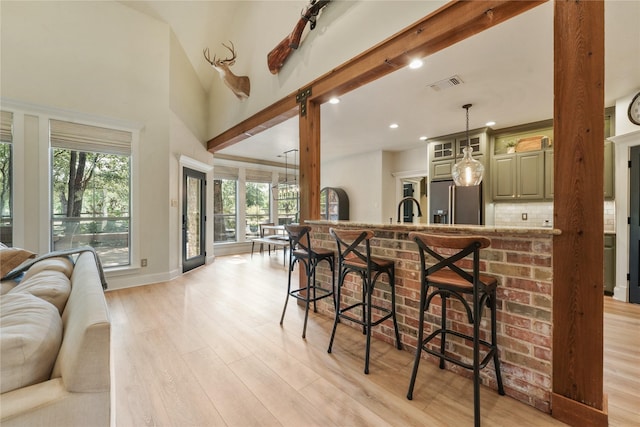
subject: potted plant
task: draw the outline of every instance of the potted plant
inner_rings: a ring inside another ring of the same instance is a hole
[[[507,149],[507,153],[514,153],[517,144],[515,140],[509,140],[506,145]]]

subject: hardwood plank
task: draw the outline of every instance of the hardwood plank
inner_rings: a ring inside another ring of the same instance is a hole
[[[166,333],[160,327],[137,335],[137,345],[140,351],[134,358],[139,373],[145,377],[146,381],[147,391],[153,398],[154,408],[163,407],[168,416],[166,423],[177,426],[192,425],[224,425],[224,421],[192,373],[185,364],[183,359],[175,349]]]
[[[604,297],[604,387],[608,397],[610,426],[625,426],[638,425],[640,421],[640,371],[640,310],[640,305],[636,304],[623,303],[610,297]]]
[[[112,382],[112,389],[115,393],[112,397],[112,403],[116,409],[115,413],[117,425],[156,426],[160,421],[168,418],[164,407],[153,408],[152,398],[147,391],[146,380],[139,374],[133,359],[133,355],[136,351],[135,336],[131,327],[122,300],[127,298],[126,291],[118,294],[109,293],[109,305],[112,322],[112,330],[118,333],[112,333],[111,341],[112,351],[112,365],[116,374]]]
[[[245,383],[272,414],[284,425],[325,426],[331,424],[329,418],[306,400],[301,394],[288,384],[275,372],[266,366],[258,356],[253,355],[245,359],[234,362],[229,366],[244,384]]]
[[[185,361],[196,377],[200,385],[219,412],[228,426],[277,426],[281,424],[264,406],[246,385],[242,383],[225,362],[221,359],[210,349],[204,349],[185,355]]]
[[[413,354],[376,339],[372,340],[371,374],[363,375],[365,339],[360,329],[339,324],[332,354],[326,354],[333,318],[310,312],[306,339],[300,338],[305,311],[291,300],[282,327],[279,322],[286,292],[287,271],[276,257],[248,255],[219,257],[213,264],[196,269],[170,282],[106,292],[112,323],[113,384],[116,426],[185,425],[271,426],[412,425],[446,426],[472,424],[472,380],[453,372],[440,370],[434,360],[426,359],[421,362],[413,402],[405,399],[413,361]],[[609,398],[609,425],[627,427],[640,419],[640,359],[637,331],[640,326],[640,306],[621,303],[605,297],[605,390]],[[481,394],[483,426],[558,426],[564,424],[542,412],[483,386]]]

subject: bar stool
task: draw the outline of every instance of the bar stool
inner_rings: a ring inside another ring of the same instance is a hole
[[[312,250],[310,236],[311,227],[299,225],[286,225],[285,228],[289,236],[289,270],[288,279],[287,296],[280,321],[280,325],[282,325],[286,311],[289,296],[305,301],[305,314],[302,338],[306,338],[306,331],[310,301],[313,305],[314,312],[317,312],[316,301],[332,296],[335,308],[335,255],[333,251],[321,248]],[[325,261],[329,264],[332,276],[332,289],[330,290],[322,287],[316,283],[316,267],[321,261]],[[291,290],[291,276],[296,263],[298,263],[304,266],[307,279],[306,286]]]
[[[440,358],[440,369],[444,368],[445,360],[473,371],[474,393],[474,414],[475,426],[480,426],[480,371],[493,359],[499,395],[505,395],[501,376],[497,342],[496,319],[496,296],[497,280],[493,277],[480,273],[479,250],[490,246],[490,240],[484,237],[474,236],[447,236],[410,232],[409,238],[417,243],[420,255],[421,277],[420,312],[419,317],[417,346],[413,370],[407,396],[411,401],[422,350]],[[469,321],[473,326],[473,336],[454,329],[447,324],[447,300],[451,296],[462,303]],[[470,364],[452,356],[446,352],[446,338],[449,334],[473,342],[473,363]],[[430,302],[437,295],[441,296],[441,323],[438,329],[423,339],[424,312],[428,310]],[[482,315],[482,310],[485,305],[491,310],[491,343],[480,337],[480,326]],[[473,270],[468,272],[459,267],[456,263],[471,254]],[[427,346],[430,340],[440,337],[439,350]],[[432,266],[426,267],[426,253],[437,259]],[[447,257],[439,254],[435,248],[446,251]],[[480,360],[480,346],[487,352]],[[471,304],[464,296],[471,296]],[[434,288],[429,295],[429,287]]]
[[[327,353],[331,353],[337,326],[341,317],[363,326],[363,332],[366,336],[365,364],[364,373],[369,374],[369,367],[371,328],[392,317],[395,332],[397,349],[402,349],[401,345],[395,309],[395,265],[393,260],[371,257],[370,240],[375,234],[370,230],[346,230],[330,228],[330,234],[335,238],[338,248],[339,261],[338,266],[339,274],[335,320]],[[362,301],[345,307],[341,307],[341,290],[346,277],[349,273],[357,273],[362,279]],[[381,274],[388,275],[391,292],[391,307],[388,308],[372,304],[372,296],[376,282]],[[372,312],[374,308],[383,314],[378,320],[372,322]],[[362,311],[360,319],[353,317],[352,312],[359,307]],[[364,252],[358,247],[364,243]]]

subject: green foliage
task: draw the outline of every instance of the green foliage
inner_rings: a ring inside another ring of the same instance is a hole
[[[235,215],[236,211],[237,195],[237,181],[233,180],[222,180],[222,207],[223,205],[222,213],[227,214],[231,214]]]
[[[269,183],[246,182],[246,195],[245,193],[246,200],[247,214],[264,214],[269,212]]]
[[[87,152],[84,160],[79,156],[74,156],[71,150],[55,148],[53,152],[52,182],[53,192],[52,196],[53,210],[53,216],[72,216],[67,210],[70,190],[75,196],[75,200],[79,198],[81,203],[80,216],[85,217],[116,217],[129,216],[130,186],[130,161],[128,156]],[[84,169],[84,174],[71,182],[72,171]],[[76,157],[75,164],[71,162]]]
[[[11,176],[12,172],[11,151],[12,147],[10,143],[0,143],[0,218],[11,218]]]

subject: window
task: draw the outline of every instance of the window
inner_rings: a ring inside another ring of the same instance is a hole
[[[52,248],[56,250],[87,246],[93,247],[100,256],[103,267],[125,266],[131,264],[130,235],[131,209],[131,157],[130,153],[132,136],[130,132],[66,122],[51,119],[50,123],[52,203],[51,210],[51,230]]]
[[[236,230],[237,218],[237,179],[233,179],[215,178],[213,187],[214,197],[214,243],[235,242],[237,234]]]
[[[13,246],[13,221],[12,198],[12,146],[13,138],[12,134],[13,114],[9,112],[1,111],[0,134],[0,241],[8,246]]]
[[[278,218],[280,224],[289,224],[298,222],[299,206],[298,207],[299,200],[298,195],[299,197],[298,186],[291,184],[280,184],[277,189],[278,193]]]
[[[246,231],[246,236],[247,240],[254,238],[258,235],[259,229],[259,224],[263,223],[270,222],[270,183],[266,182],[246,182],[246,190],[245,194],[246,204],[246,220],[247,224]]]

